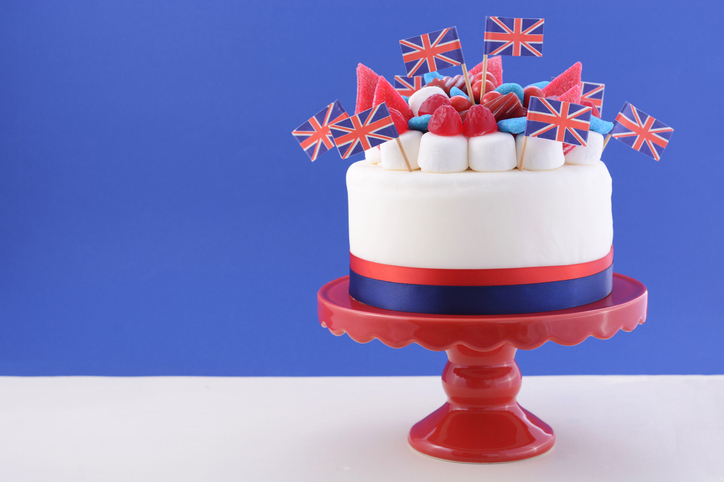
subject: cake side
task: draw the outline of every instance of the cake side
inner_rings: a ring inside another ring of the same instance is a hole
[[[607,256],[611,248],[613,236],[611,205],[612,182],[606,166],[600,161],[592,165],[566,165],[551,171],[464,172],[432,175],[428,173],[392,171],[361,161],[350,166],[347,173],[350,249],[352,255],[371,262],[404,267],[444,269],[500,269],[570,265],[591,262]]]

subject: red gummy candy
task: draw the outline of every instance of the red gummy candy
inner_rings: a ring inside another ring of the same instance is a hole
[[[482,104],[490,109],[497,121],[504,120],[504,119],[521,117],[525,116],[525,111],[518,97],[513,91],[505,95],[497,97]]]
[[[560,96],[576,85],[580,86],[581,82],[581,78],[582,66],[581,62],[577,62],[543,88],[542,91],[545,97]]]
[[[397,109],[393,108],[388,108],[389,111],[394,123],[396,129],[399,135],[402,134],[408,130],[408,121],[404,117]]]
[[[464,124],[462,133],[467,137],[479,136],[497,131],[498,129],[496,120],[492,113],[487,107],[480,105],[474,105],[468,110]]]
[[[367,67],[360,63],[359,62],[357,69],[357,97],[355,109],[355,114],[357,114],[373,107],[373,102],[376,88],[378,83],[379,75]]]
[[[545,97],[542,92],[541,88],[534,86],[529,86],[524,89],[524,107],[528,108],[530,97]]]
[[[476,102],[480,103],[480,97],[482,82],[478,81],[472,86],[474,98],[475,98]],[[494,91],[495,87],[493,83],[489,80],[486,80],[486,86],[485,91],[486,93]]]
[[[444,80],[440,78],[436,78],[426,84],[426,86],[435,86],[439,87],[443,90],[444,90],[447,95],[449,95],[450,87],[447,86]]]
[[[444,105],[451,106],[451,100],[446,96],[442,94],[435,94],[427,98],[424,102],[423,102],[418,110],[418,116],[433,114],[440,106]]]
[[[430,119],[428,126],[428,130],[436,135],[445,136],[454,136],[460,134],[462,131],[462,121],[460,116],[456,110],[450,105],[441,105],[434,113]]]
[[[487,73],[491,73],[494,77],[496,81],[495,86],[500,86],[503,82],[502,56],[494,56],[488,58],[487,63]],[[471,69],[469,73],[471,80],[477,75],[479,81],[483,67],[483,62],[481,62]]]
[[[491,92],[486,92],[481,103],[481,104],[485,104],[488,101],[498,97],[501,97],[503,94],[497,91],[489,91]]]
[[[471,106],[470,100],[466,97],[458,95],[451,98],[450,101],[451,105],[455,108],[457,112],[462,113],[466,112]]]
[[[373,106],[380,104],[384,102],[388,108],[393,108],[397,110],[409,121],[414,115],[408,104],[404,99],[384,77],[380,76],[374,93]]]
[[[592,116],[596,117],[601,118],[600,112],[599,111],[592,101],[591,101],[587,99],[580,101],[580,104],[586,106],[592,107]]]
[[[557,100],[562,102],[566,102],[580,104],[581,98],[581,88],[580,84],[575,85],[563,94],[558,97]]]

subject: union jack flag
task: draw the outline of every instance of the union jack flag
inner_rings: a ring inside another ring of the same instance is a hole
[[[445,29],[401,40],[400,45],[408,77],[418,76],[445,68],[459,65],[465,63],[456,27],[451,27]]]
[[[410,96],[415,92],[423,87],[423,82],[424,80],[422,76],[412,77],[413,78],[397,75],[396,74],[394,78],[395,84],[395,89],[402,95],[406,96]]]
[[[384,102],[367,110],[330,125],[332,135],[342,158],[346,159],[352,155],[362,152],[389,140],[399,137],[392,118]]]
[[[588,100],[592,102],[597,109],[602,116],[602,107],[603,103],[604,95],[605,84],[589,82],[584,82],[581,83],[582,94],[581,95],[581,100]]]
[[[575,145],[586,146],[590,124],[590,120],[592,108],[572,103],[552,100],[539,97],[531,97],[528,110],[526,126],[524,136],[539,137]]]
[[[491,55],[532,56],[541,57],[543,48],[543,36],[544,18],[509,18],[492,16],[494,17],[486,17],[486,23],[484,37],[484,54]]]
[[[611,132],[611,136],[632,148],[649,156],[658,162],[672,135],[674,129],[655,119],[627,102],[626,102],[614,121],[614,126]]]
[[[330,131],[330,124],[340,121],[348,117],[348,115],[342,107],[338,100],[329,105],[296,129],[292,133],[299,143],[301,147],[314,162],[320,155],[334,147],[333,137]]]

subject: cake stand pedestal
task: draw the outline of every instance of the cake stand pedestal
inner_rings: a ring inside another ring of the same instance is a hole
[[[355,342],[364,343],[377,339],[391,347],[400,348],[415,342],[429,350],[447,351],[448,361],[442,373],[443,386],[449,401],[412,427],[408,440],[414,449],[431,456],[460,462],[505,462],[529,458],[551,450],[555,440],[552,428],[518,404],[516,398],[521,386],[522,376],[514,359],[517,349],[534,349],[549,341],[568,346],[578,344],[590,336],[606,340],[620,330],[631,331],[647,317],[647,289],[637,280],[614,273],[612,294],[600,301],[575,308],[533,314],[476,316],[436,315],[390,311],[367,306],[351,298],[348,291],[349,277],[343,277],[323,285],[318,294],[318,315],[321,324],[336,335],[348,334]]]

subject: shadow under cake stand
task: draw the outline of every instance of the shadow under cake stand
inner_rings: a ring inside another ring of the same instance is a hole
[[[631,331],[647,317],[647,291],[645,286],[635,279],[614,273],[612,293],[600,301],[571,309],[518,315],[490,315],[482,316],[436,315],[384,310],[360,303],[349,296],[349,277],[345,276],[325,284],[318,293],[318,314],[321,325],[336,335],[348,334],[355,342],[364,343],[377,339],[394,349],[416,343],[429,350],[447,352],[448,360],[442,375],[443,387],[449,399],[445,404],[412,427],[408,439],[411,446],[424,454],[443,459],[465,462],[505,462],[524,459],[542,454],[554,446],[555,436],[551,427],[517,403],[516,398],[521,386],[522,376],[514,359],[517,349],[531,350],[549,341],[568,346],[579,344],[591,335],[602,340],[610,338],[620,330]]]

